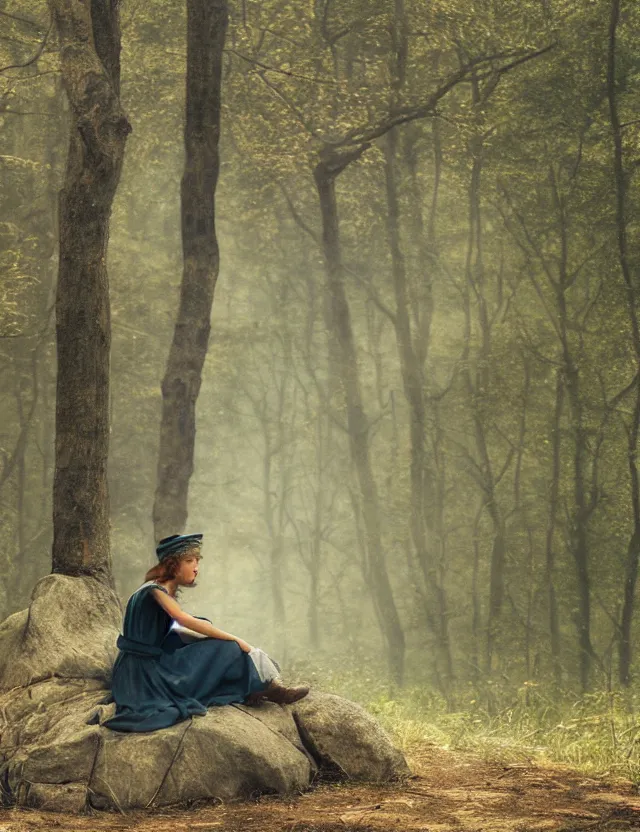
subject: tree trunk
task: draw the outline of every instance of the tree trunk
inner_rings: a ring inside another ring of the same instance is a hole
[[[325,305],[325,318],[329,337],[334,345],[333,355],[337,365],[333,369],[340,381],[346,403],[348,431],[351,459],[355,469],[361,497],[370,582],[379,622],[386,642],[387,658],[391,676],[396,684],[401,685],[403,680],[405,644],[404,634],[393,595],[382,547],[378,496],[369,453],[369,427],[362,401],[355,346],[348,303],[343,280],[337,209],[335,195],[335,177],[355,156],[346,156],[336,159],[330,157],[317,165],[314,174],[320,202],[323,230],[323,244],[327,281],[327,301]],[[356,152],[359,156],[364,148]]]
[[[428,471],[425,446],[426,422],[423,368],[419,357],[420,345],[415,349],[412,332],[405,262],[400,242],[399,207],[396,179],[396,132],[392,129],[385,137],[385,176],[387,207],[386,222],[391,258],[395,303],[394,327],[404,390],[410,413],[410,506],[410,527],[412,540],[425,585],[427,602],[431,608],[427,612],[427,618],[432,621],[444,682],[443,695],[448,698],[453,675],[453,665],[450,649],[446,593],[439,579],[433,548],[440,549],[441,539],[434,548],[429,546],[425,507],[427,495],[424,479],[433,475]],[[421,313],[430,316],[431,307]],[[433,537],[436,529],[430,529]]]
[[[185,166],[181,187],[182,236],[184,261],[178,314],[162,387],[162,412],[156,490],[153,511],[154,534],[157,540],[169,534],[182,532],[186,524],[189,481],[192,474],[196,427],[195,410],[209,340],[211,311],[219,267],[219,252],[215,229],[214,197],[218,177],[222,62],[228,15],[227,0],[187,0],[187,58],[185,142]]]
[[[632,264],[628,255],[627,224],[627,177],[625,173],[623,159],[622,128],[618,112],[616,76],[616,43],[620,12],[620,0],[612,0],[609,30],[607,72],[607,88],[611,129],[614,148],[614,171],[618,257],[626,291],[628,312],[637,369],[640,373],[640,332],[637,315],[637,275],[633,273]],[[623,606],[621,616],[619,650],[619,681],[624,686],[631,684],[631,670],[632,650],[631,639],[640,552],[640,485],[636,460],[640,418],[640,381],[638,379],[634,407],[628,431],[627,459],[630,477],[633,524],[627,551]]]
[[[106,258],[110,213],[121,170],[126,138],[131,129],[119,101],[119,66],[120,40],[118,0],[93,0],[90,5],[79,0],[48,0],[60,40],[62,75],[72,114],[71,133],[65,180],[60,196],[59,217],[60,250],[56,301],[57,367],[55,466],[53,493],[53,572],[75,575],[92,575],[112,584],[110,551],[107,470],[109,427],[110,304]]]
[[[587,533],[587,525],[591,511],[587,499],[585,466],[588,450],[580,388],[579,371],[575,364],[570,350],[567,330],[568,326],[565,296],[566,281],[563,267],[558,288],[559,325],[561,334],[564,368],[564,380],[569,406],[570,429],[574,439],[573,460],[573,506],[569,531],[570,548],[576,569],[578,604],[574,618],[580,649],[580,678],[582,692],[590,690],[592,663],[594,652],[591,640],[591,595],[589,565],[589,549]],[[564,239],[564,221],[562,233]]]
[[[552,476],[549,497],[549,513],[546,534],[546,553],[545,578],[548,609],[547,610],[554,681],[558,690],[562,684],[562,671],[560,661],[560,634],[558,608],[555,586],[555,545],[554,541],[557,519],[561,466],[560,429],[564,395],[562,372],[557,372],[555,402],[551,431],[552,459]]]
[[[488,93],[481,94],[477,77],[473,72],[472,83],[472,104],[478,111],[478,122],[468,144],[472,162],[468,193],[469,231],[465,269],[464,308],[465,316],[465,343],[462,374],[468,398],[473,426],[473,434],[484,507],[492,521],[493,539],[489,575],[489,594],[485,656],[486,673],[490,676],[492,672],[495,644],[499,630],[504,594],[506,545],[505,521],[497,497],[497,488],[480,401],[490,388],[491,344],[491,328],[485,295],[485,271],[483,251],[481,196],[481,179],[483,167],[483,149],[481,105],[487,102]],[[471,332],[472,296],[476,298],[479,335],[481,339],[477,369],[473,373],[469,357]]]
[[[589,502],[587,490],[587,461],[589,449],[583,411],[580,371],[574,357],[569,334],[572,326],[567,307],[567,293],[570,283],[568,271],[568,225],[565,201],[557,182],[555,171],[551,166],[550,177],[554,206],[557,212],[560,253],[558,269],[558,280],[555,284],[559,334],[561,345],[564,381],[569,407],[568,412],[570,429],[574,440],[573,453],[573,502],[569,532],[570,549],[575,563],[577,584],[577,610],[574,616],[580,651],[579,661],[581,689],[584,693],[590,689],[593,659],[595,655],[591,639],[591,593],[589,561],[590,557],[587,530],[589,518],[594,508]]]
[[[479,684],[481,677],[480,657],[481,625],[481,605],[479,579],[481,555],[480,550],[480,524],[484,508],[484,498],[480,497],[475,515],[472,533],[473,551],[473,561],[471,579],[471,605],[472,609],[471,624],[471,677],[475,685]]]

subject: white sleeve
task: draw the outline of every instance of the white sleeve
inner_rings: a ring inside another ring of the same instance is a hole
[[[180,624],[174,619],[169,629],[176,632],[184,643],[190,643],[198,640],[207,638],[206,635],[196,632]]]

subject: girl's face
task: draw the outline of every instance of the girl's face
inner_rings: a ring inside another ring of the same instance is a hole
[[[195,583],[199,569],[199,556],[195,554],[189,554],[180,561],[180,565],[175,577],[179,585],[186,586],[193,586]]]

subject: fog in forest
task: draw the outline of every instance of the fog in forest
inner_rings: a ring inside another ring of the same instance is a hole
[[[342,672],[395,687],[415,685],[453,710],[479,700],[496,710],[529,690],[582,692],[634,687],[640,630],[635,600],[640,537],[640,498],[636,460],[640,414],[638,312],[639,7],[625,3],[613,36],[610,2],[463,3],[454,1],[268,3],[233,3],[225,45],[216,223],[220,257],[209,344],[198,401],[194,472],[190,481],[187,532],[204,532],[199,586],[182,594],[184,606],[315,678]],[[27,606],[33,583],[51,570],[55,379],[56,206],[68,149],[69,115],[46,4],[35,0],[2,0],[0,9],[0,294],[0,484],[1,618]],[[152,514],[157,471],[162,379],[173,333],[182,269],[180,198],[186,45],[183,4],[123,2],[120,100],[132,126],[111,220],[108,255],[112,326],[109,478],[113,574],[123,604],[155,560]],[[335,188],[334,226],[322,201],[322,183]]]

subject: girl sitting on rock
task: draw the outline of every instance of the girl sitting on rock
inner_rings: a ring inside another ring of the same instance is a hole
[[[156,550],[159,563],[146,573],[145,582],[128,600],[124,618],[123,633],[116,642],[120,652],[113,667],[112,692],[116,705],[116,715],[102,723],[113,730],[131,732],[146,732],[167,727],[194,714],[205,714],[209,706],[234,703],[256,704],[265,699],[282,704],[290,704],[306,696],[310,689],[306,686],[286,687],[282,684],[278,665],[261,649],[252,647],[247,642],[216,627],[207,619],[193,616],[182,610],[175,597],[178,587],[194,585],[198,572],[202,534],[171,535],[160,541]]]

